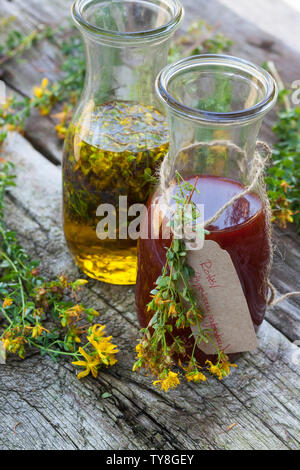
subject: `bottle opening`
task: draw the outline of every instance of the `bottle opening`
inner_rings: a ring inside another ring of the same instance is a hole
[[[277,86],[271,75],[262,68],[241,59],[224,55],[200,55],[184,59],[166,67],[159,75],[156,85],[157,92],[161,100],[174,112],[188,118],[221,123],[231,123],[240,120],[249,120],[265,114],[275,103],[277,96]]]
[[[167,35],[175,29],[179,24],[183,16],[183,8],[178,0],[90,0],[76,0],[72,8],[72,13],[75,23],[92,33],[112,38],[126,39],[135,38],[154,38]]]

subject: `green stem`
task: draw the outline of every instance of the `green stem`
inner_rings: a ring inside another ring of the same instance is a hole
[[[24,291],[21,277],[17,268],[11,259],[3,252],[1,252],[0,255],[1,255],[7,260],[14,270],[16,272],[20,289],[20,293],[22,302],[22,320],[24,326],[25,308],[25,302]]]
[[[11,326],[13,323],[13,322],[10,318],[6,313],[4,309],[1,307],[1,311],[6,320],[10,323]]]
[[[45,347],[37,344],[32,341],[30,341],[30,345],[31,345],[37,348],[47,352],[50,353],[58,354],[59,355],[72,356],[76,359],[80,359],[79,358],[78,354],[74,353],[69,353],[61,351],[55,350],[48,348]]]

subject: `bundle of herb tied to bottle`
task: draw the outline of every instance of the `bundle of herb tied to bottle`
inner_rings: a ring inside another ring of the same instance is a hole
[[[269,275],[272,263],[271,210],[264,180],[264,171],[272,153],[267,144],[256,140],[262,113],[266,114],[276,102],[277,92],[274,80],[267,72],[251,63],[229,56],[195,56],[167,66],[160,74],[155,85],[158,95],[171,117],[170,148],[161,165],[158,186],[148,201],[141,232],[153,226],[157,236],[142,236],[139,245],[136,302],[142,337],[136,347],[137,357],[132,371],[144,370],[153,377],[153,385],[164,391],[177,387],[181,380],[198,383],[205,382],[211,374],[221,380],[229,375],[241,353],[255,350],[258,346],[256,333],[263,320],[267,306],[299,293],[290,293],[275,301]],[[266,93],[266,100],[258,101],[250,79],[244,90],[240,82],[240,68],[260,78],[261,94]],[[197,93],[207,91],[208,98],[200,102]],[[233,77],[229,79],[223,68],[230,70]],[[264,89],[262,83],[268,80],[268,90]],[[210,84],[202,78],[210,75]],[[248,134],[244,130],[245,120],[248,126]],[[165,227],[170,227],[170,237]]]

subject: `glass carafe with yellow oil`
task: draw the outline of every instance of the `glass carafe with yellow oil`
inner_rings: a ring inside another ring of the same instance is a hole
[[[171,38],[183,16],[183,10],[179,0],[76,0],[72,8],[72,16],[84,39],[87,61],[87,70],[84,89],[69,129],[64,148],[63,167],[64,230],[68,246],[79,267],[89,276],[113,284],[134,284],[136,280],[136,241],[128,236],[126,219],[122,213],[133,204],[146,202],[153,187],[155,172],[168,150],[168,129],[165,117],[156,100],[154,88],[155,77],[166,63]],[[114,208],[113,231],[103,222],[109,208]],[[121,208],[120,197],[125,204]]]

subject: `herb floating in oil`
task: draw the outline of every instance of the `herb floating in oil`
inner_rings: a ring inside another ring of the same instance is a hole
[[[87,308],[80,303],[78,297],[80,291],[87,281],[80,279],[72,282],[62,275],[56,280],[48,282],[39,274],[38,263],[30,260],[29,256],[18,242],[15,233],[7,229],[4,223],[4,196],[7,188],[14,184],[14,178],[10,173],[12,165],[2,160],[0,172],[0,262],[1,277],[0,286],[0,341],[4,347],[5,353],[17,354],[20,358],[24,359],[28,348],[34,348],[39,349],[42,355],[48,354],[55,360],[61,356],[69,357],[75,366],[84,367],[84,371],[79,373],[78,378],[84,377],[90,373],[96,377],[101,367],[113,365],[117,362],[115,357],[118,351],[117,346],[111,343],[112,336],[105,336],[105,326],[100,324],[91,325],[95,318],[99,316],[98,312],[92,308]]]
[[[191,286],[191,281],[194,276],[194,272],[187,262],[187,248],[184,240],[173,238],[171,245],[166,254],[166,262],[152,292],[152,299],[146,309],[154,314],[147,327],[141,330],[143,335],[142,339],[136,347],[137,355],[136,361],[133,367],[133,371],[144,369],[154,377],[153,385],[166,392],[170,389],[175,388],[180,384],[180,378],[182,371],[187,381],[196,383],[205,382],[207,378],[202,367],[198,363],[194,353],[201,342],[207,343],[211,342],[216,350],[217,360],[215,364],[208,360],[206,362],[206,369],[220,380],[230,374],[230,368],[238,366],[230,363],[227,356],[211,338],[211,331],[200,326],[203,318]],[[197,177],[194,184],[184,181],[177,171],[177,181],[179,188],[178,194],[173,198],[176,202],[176,208],[175,213],[170,223],[171,228],[176,229],[176,219],[180,219],[184,207],[188,204],[192,204],[192,214],[193,220],[197,228],[197,221],[199,213],[192,199],[193,194],[197,189]],[[192,327],[197,329],[194,340],[194,344],[191,355],[187,364],[182,364],[181,359],[187,355],[186,349],[183,341],[175,330],[188,329]],[[176,372],[176,368],[181,368],[181,373]]]
[[[164,116],[152,107],[129,102],[110,102],[85,115],[76,127],[72,125],[66,140],[64,158],[64,226],[67,242],[80,268],[92,277],[114,283],[128,284],[136,279],[136,240],[119,240],[119,196],[127,196],[127,205],[146,202],[155,182],[154,173],[161,163],[168,150],[168,129]],[[116,239],[99,240],[95,229],[100,219],[95,215],[100,204],[112,204],[116,210]]]

